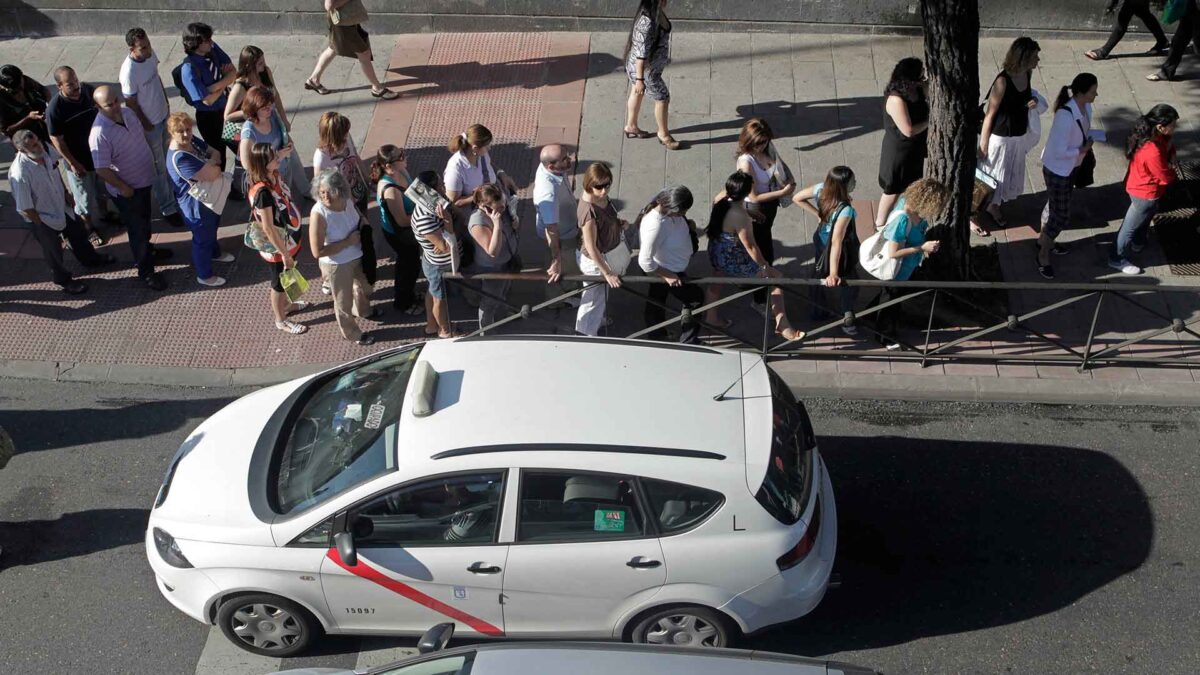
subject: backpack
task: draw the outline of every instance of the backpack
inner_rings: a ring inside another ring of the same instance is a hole
[[[180,95],[186,103],[195,108],[197,103],[192,99],[190,94],[183,83],[182,67],[189,61],[185,58],[181,63],[174,67],[171,71],[172,80]]]

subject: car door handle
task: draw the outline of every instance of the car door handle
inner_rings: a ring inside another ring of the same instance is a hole
[[[628,561],[626,565],[632,568],[639,569],[657,568],[662,565],[661,561],[645,559],[644,557],[638,556]]]
[[[498,574],[502,569],[498,566],[491,565],[489,566],[482,562],[476,562],[466,569],[468,571],[475,574]]]

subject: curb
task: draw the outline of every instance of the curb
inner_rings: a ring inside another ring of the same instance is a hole
[[[1200,387],[1193,383],[1174,382],[1150,383],[1145,382],[986,377],[981,376],[905,374],[901,375],[799,372],[786,361],[776,361],[771,364],[800,400],[805,397],[849,399],[998,403],[1030,403],[1064,405],[1142,405],[1168,407],[1200,407]]]
[[[300,364],[270,367],[221,369],[117,364],[98,364],[21,360],[11,360],[0,364],[0,378],[30,379],[63,382],[79,382],[194,387],[198,388],[219,387],[245,387],[273,385],[326,370],[340,364]]]

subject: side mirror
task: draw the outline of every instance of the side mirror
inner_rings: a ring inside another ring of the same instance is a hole
[[[349,566],[357,566],[357,560],[356,549],[352,535],[348,532],[339,532],[334,535],[334,543],[339,556],[344,563]]]
[[[418,643],[417,649],[420,654],[425,654],[442,650],[450,640],[454,632],[455,624],[448,622],[435,625],[425,632],[421,637]]]

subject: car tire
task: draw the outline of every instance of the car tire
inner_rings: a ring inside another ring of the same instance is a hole
[[[733,644],[736,632],[731,621],[722,613],[706,607],[691,605],[681,605],[655,610],[642,616],[634,625],[629,635],[630,641],[636,643],[696,647],[728,648]]]
[[[255,654],[280,658],[292,656],[305,650],[323,631],[321,625],[311,613],[295,602],[270,594],[249,594],[236,596],[222,602],[216,616],[217,624],[228,639],[241,648]]]

